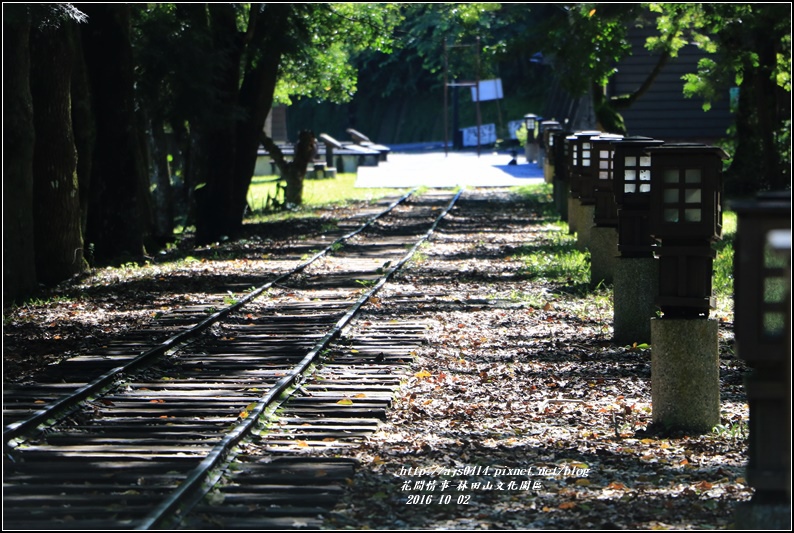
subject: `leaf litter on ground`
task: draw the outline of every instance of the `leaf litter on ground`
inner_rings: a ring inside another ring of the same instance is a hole
[[[611,288],[574,288],[568,278],[540,278],[525,270],[518,251],[534,241],[560,241],[560,226],[533,214],[510,190],[481,190],[464,195],[464,205],[449,223],[441,225],[420,260],[399,275],[381,292],[379,308],[370,307],[364,321],[395,320],[423,321],[426,325],[425,342],[398,392],[385,424],[355,452],[362,465],[324,527],[331,529],[723,529],[733,525],[736,505],[753,496],[744,478],[747,458],[747,407],[741,380],[746,367],[732,354],[732,318],[720,318],[721,425],[708,435],[661,434],[651,426],[651,346],[642,342],[622,347],[611,342]],[[422,294],[412,305],[389,305],[391,295]]]

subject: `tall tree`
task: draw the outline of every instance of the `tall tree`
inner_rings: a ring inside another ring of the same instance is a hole
[[[213,241],[224,235],[234,235],[241,228],[247,193],[254,170],[261,133],[268,114],[278,94],[283,98],[296,94],[310,94],[324,98],[348,98],[355,90],[355,73],[348,64],[349,50],[368,46],[387,47],[395,11],[392,6],[377,4],[294,4],[253,4],[249,7],[229,4],[210,4],[207,9],[208,30],[213,49],[222,53],[223,59],[215,73],[214,84],[217,105],[224,110],[224,119],[204,124],[201,144],[212,156],[207,162],[204,186],[197,191],[197,239],[201,242]]]
[[[83,241],[81,229],[80,202],[77,169],[77,158],[71,120],[71,87],[74,52],[69,34],[73,31],[72,23],[65,21],[53,26],[43,25],[31,33],[31,88],[36,136],[33,161],[34,193],[33,211],[34,217],[36,270],[39,280],[47,285],[57,283],[83,270]]]
[[[96,260],[103,261],[141,257],[145,250],[145,243],[151,231],[151,214],[148,201],[148,177],[139,119],[136,113],[132,51],[130,37],[130,6],[126,4],[83,4],[79,7],[87,14],[89,22],[83,26],[81,35],[91,92],[96,137],[91,174],[90,198],[86,241],[93,244]]]
[[[726,190],[738,194],[746,194],[765,189],[783,189],[791,187],[791,8],[789,4],[719,4],[703,3],[683,6],[676,10],[664,3],[655,8],[664,15],[672,17],[680,13],[698,20],[697,30],[699,39],[714,52],[714,56],[700,60],[697,72],[686,76],[685,94],[705,97],[707,108],[714,99],[731,87],[738,87],[739,95],[736,107],[736,120],[733,132],[733,158],[726,174]]]
[[[5,304],[33,293],[37,285],[34,254],[33,197],[33,154],[35,138],[32,101],[29,82],[30,66],[30,50],[29,46],[31,19],[27,6],[19,4],[3,4],[3,44],[4,50],[3,73],[4,124],[3,149],[3,297]]]

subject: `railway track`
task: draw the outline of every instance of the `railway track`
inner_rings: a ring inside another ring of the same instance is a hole
[[[348,334],[364,304],[377,302],[376,292],[406,263],[454,206],[461,193],[428,194],[417,197],[409,193],[308,259],[265,282],[231,305],[185,309],[167,314],[145,331],[133,333],[99,353],[81,355],[59,368],[58,381],[4,391],[4,529],[280,528],[316,527],[323,505],[331,505],[355,465],[325,452],[351,445],[377,428],[413,349],[422,339],[422,324],[368,324]]]

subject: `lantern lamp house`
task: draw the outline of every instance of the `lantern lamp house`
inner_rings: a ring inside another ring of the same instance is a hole
[[[577,248],[583,250],[589,247],[594,210],[595,199],[592,194],[593,177],[595,172],[594,161],[594,155],[592,139],[599,136],[601,132],[593,130],[588,130],[575,133],[567,138],[570,145],[570,158],[569,173],[571,197],[569,203],[569,227],[573,221],[573,228],[577,235]]]
[[[601,132],[593,130],[575,132],[573,135],[566,137],[570,145],[569,158],[569,164],[571,187],[571,191],[574,198],[582,198],[582,183],[585,179],[589,181],[594,170],[593,163],[593,149],[591,139],[600,135]],[[586,199],[591,205],[594,201],[589,195]]]
[[[624,138],[614,146],[613,167],[613,191],[618,213],[618,248],[623,257],[652,257],[652,251],[655,241],[651,238],[649,222],[651,189],[651,156],[646,150],[651,147],[664,145],[664,141],[650,138],[633,136]]]
[[[596,226],[616,228],[618,224],[617,205],[615,201],[613,188],[614,180],[614,159],[615,145],[623,139],[622,135],[608,134],[602,134],[593,139],[595,172],[592,176],[591,186],[593,190],[592,194],[595,201],[594,221]]]
[[[540,133],[541,135],[540,143],[541,147],[541,157],[544,174],[544,181],[552,184],[554,176],[554,169],[553,146],[554,138],[553,133],[562,130],[562,127],[558,121],[548,120],[541,123]]]
[[[540,121],[540,117],[533,113],[524,114],[524,123],[527,133],[527,138],[525,148],[525,153],[528,164],[538,160],[538,146],[537,142],[538,132],[538,128]]]
[[[779,505],[789,508],[783,510],[790,523],[791,441],[791,352],[790,345],[791,303],[790,290],[791,268],[791,214],[790,191],[760,194],[756,200],[739,202],[733,205],[737,218],[734,267],[735,337],[738,356],[746,361],[752,370],[745,380],[749,410],[749,457],[747,469],[748,483],[756,490],[751,505],[740,510],[741,529],[761,525],[760,529],[777,529],[778,523],[743,522],[748,519],[769,519],[780,512]],[[783,247],[776,245],[774,234],[781,234],[787,241]],[[759,510],[770,504],[776,504],[764,511]]]
[[[647,149],[652,158],[651,166],[650,234],[662,243],[656,251],[660,261],[659,290],[658,303],[665,316],[684,318],[707,317],[714,304],[712,293],[712,266],[716,253],[711,245],[722,237],[722,161],[729,156],[721,148],[699,144],[674,144]]]

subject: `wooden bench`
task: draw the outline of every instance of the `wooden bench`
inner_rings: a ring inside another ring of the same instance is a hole
[[[353,142],[356,145],[375,150],[379,153],[379,161],[386,162],[388,154],[391,150],[386,146],[374,143],[364,134],[352,128],[349,128],[345,131],[350,135]]]

